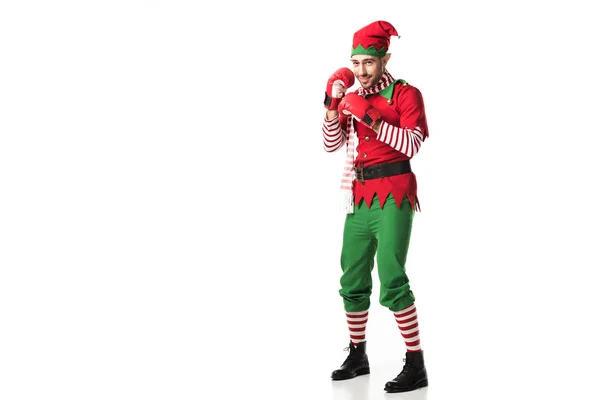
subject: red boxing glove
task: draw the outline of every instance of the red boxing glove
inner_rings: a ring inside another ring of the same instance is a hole
[[[354,84],[355,80],[354,73],[348,68],[343,67],[337,70],[329,79],[327,83],[325,95],[324,105],[326,109],[331,110],[337,109],[341,99],[344,95],[346,90]]]
[[[381,117],[380,112],[370,104],[366,98],[362,97],[355,93],[348,93],[341,101],[338,108],[340,114],[351,115],[366,126],[372,129],[375,124]]]

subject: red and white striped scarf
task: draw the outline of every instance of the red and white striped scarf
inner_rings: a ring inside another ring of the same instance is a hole
[[[347,117],[347,132],[346,149],[347,156],[345,162],[341,183],[342,199],[342,210],[348,214],[352,214],[354,210],[354,206],[353,183],[356,178],[354,168],[354,162],[357,156],[356,148],[358,141],[356,134],[352,114]],[[392,84],[394,80],[390,73],[386,70],[377,85],[366,89],[359,87],[356,92],[360,96],[364,96],[377,93]]]

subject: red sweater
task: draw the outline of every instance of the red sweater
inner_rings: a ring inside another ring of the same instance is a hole
[[[421,140],[413,147],[404,143],[416,133],[423,140],[428,137],[428,131],[423,99],[420,91],[415,87],[407,84],[403,81],[399,81],[394,84],[393,90],[382,91],[383,95],[379,93],[366,96],[367,100],[381,113],[383,122],[379,134],[357,121],[353,120],[358,139],[357,152],[358,154],[353,164],[358,167],[361,162],[365,166],[388,163],[411,159],[418,150]],[[416,175],[412,173],[368,180],[362,183],[355,180],[353,184],[354,200],[357,206],[363,199],[369,208],[376,193],[382,208],[387,196],[391,193],[399,207],[404,196],[407,196],[413,208],[419,210]],[[345,124],[347,119],[342,117],[340,125],[336,120],[324,122],[323,129],[326,151],[334,151],[342,147],[347,130]],[[342,130],[340,140],[335,140],[336,132]],[[331,123],[339,125],[337,128]]]

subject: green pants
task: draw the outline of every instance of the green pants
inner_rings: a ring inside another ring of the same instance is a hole
[[[395,312],[399,311],[413,303],[415,298],[410,288],[409,280],[406,274],[405,266],[410,239],[414,214],[408,198],[404,197],[399,209],[394,199],[390,194],[382,209],[376,196],[369,209],[363,201],[354,207],[354,214],[348,214],[345,221],[341,257],[342,276],[340,280],[341,288],[339,292],[343,299],[345,312],[362,311],[369,309],[373,284],[372,273],[376,260],[380,286],[380,304]]]

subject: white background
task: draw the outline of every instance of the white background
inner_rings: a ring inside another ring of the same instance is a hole
[[[431,135],[413,162],[423,211],[415,217],[408,269],[416,297],[431,387],[412,398],[443,399],[599,399],[598,254],[597,137],[600,81],[597,49],[600,36],[590,1],[419,1],[331,1],[318,4],[226,1],[204,5],[196,1],[131,0],[92,2],[5,1],[0,8],[0,399],[367,399],[384,398],[383,384],[400,372],[404,347],[390,313],[378,305],[376,288],[367,333],[373,373],[367,386],[332,385],[328,376],[343,360],[348,338],[337,285],[343,216],[338,209],[343,153],[325,154],[321,143],[322,102],[326,80],[335,69],[348,64],[353,32],[378,18],[391,22],[402,36],[391,40],[389,72],[422,90]]]

